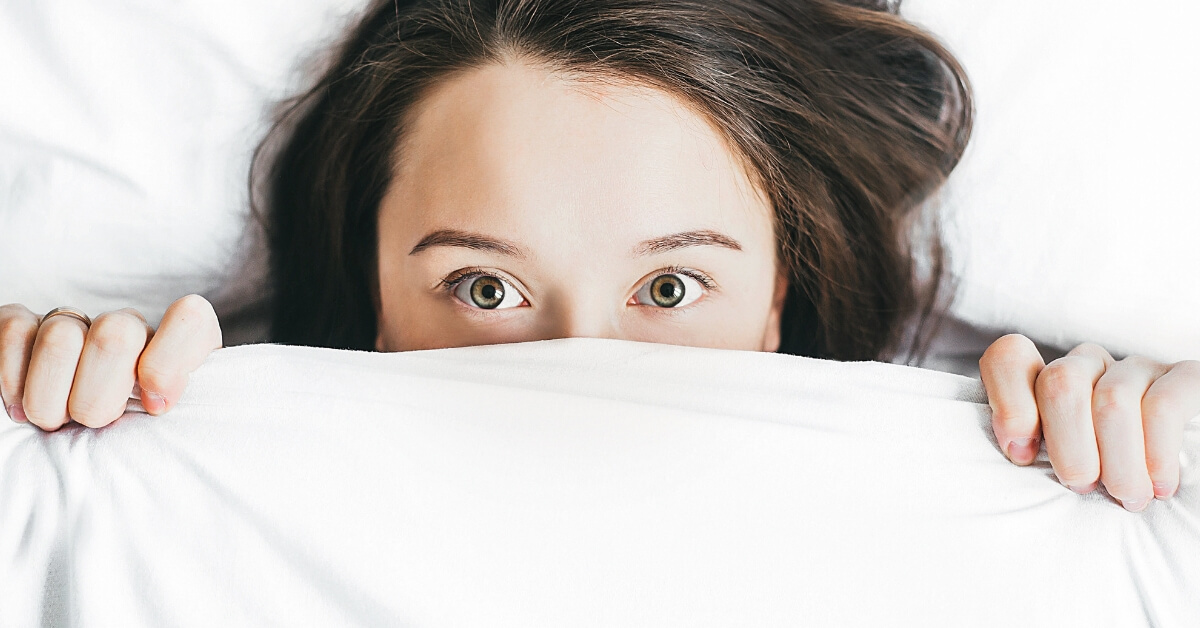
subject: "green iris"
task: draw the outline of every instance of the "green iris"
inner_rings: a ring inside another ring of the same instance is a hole
[[[671,274],[666,274],[655,278],[651,285],[650,291],[652,299],[656,305],[666,308],[671,308],[676,306],[683,300],[685,293],[685,287],[683,282],[678,276]]]
[[[471,286],[470,292],[472,300],[477,306],[483,309],[494,309],[500,305],[504,299],[505,294],[503,282],[497,278],[489,276],[482,276],[475,279]]]

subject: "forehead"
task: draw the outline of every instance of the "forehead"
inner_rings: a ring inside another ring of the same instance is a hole
[[[436,85],[411,112],[405,128],[395,178],[383,211],[402,211],[396,218],[415,231],[443,228],[484,229],[522,241],[546,237],[595,248],[598,234],[609,244],[632,242],[672,232],[701,228],[720,230],[738,238],[770,237],[770,213],[767,203],[751,182],[741,161],[707,120],[664,91],[625,82],[571,79],[531,64],[511,63],[472,68]]]

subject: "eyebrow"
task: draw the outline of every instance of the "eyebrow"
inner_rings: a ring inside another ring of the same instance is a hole
[[[699,246],[718,246],[741,252],[742,248],[738,241],[721,233],[709,230],[693,230],[669,235],[644,241],[635,247],[634,254],[640,256],[659,254],[684,248]]]
[[[510,242],[477,233],[451,229],[442,229],[430,233],[421,239],[408,255],[415,255],[428,249],[441,246],[463,248],[491,252],[513,257],[524,257],[522,250],[516,245]],[[742,248],[737,240],[715,231],[707,230],[693,230],[645,240],[634,247],[634,256],[648,256],[696,246],[718,246],[741,252]]]
[[[430,248],[441,246],[464,248],[497,253],[513,257],[524,257],[523,252],[515,244],[481,234],[451,229],[444,229],[432,232],[426,236],[410,251],[409,255],[415,255]]]

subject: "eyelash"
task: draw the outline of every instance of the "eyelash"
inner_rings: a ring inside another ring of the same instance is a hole
[[[440,286],[448,292],[452,292],[460,284],[465,281],[476,277],[485,276],[496,276],[511,284],[512,281],[492,271],[486,271],[481,268],[466,268],[455,272],[439,281]]]
[[[676,266],[671,266],[655,271],[652,276],[655,277],[668,274],[678,274],[687,276],[695,280],[703,286],[706,290],[713,291],[718,290],[715,281],[707,275],[699,271],[687,268]]]

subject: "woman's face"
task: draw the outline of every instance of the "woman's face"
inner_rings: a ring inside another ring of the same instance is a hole
[[[773,351],[778,348],[780,315],[786,286],[777,266],[770,206],[716,130],[679,101],[661,91],[630,85],[572,81],[531,65],[514,63],[477,68],[457,75],[433,88],[410,115],[394,177],[379,210],[378,351],[396,351],[578,337],[598,337],[706,347]]]

